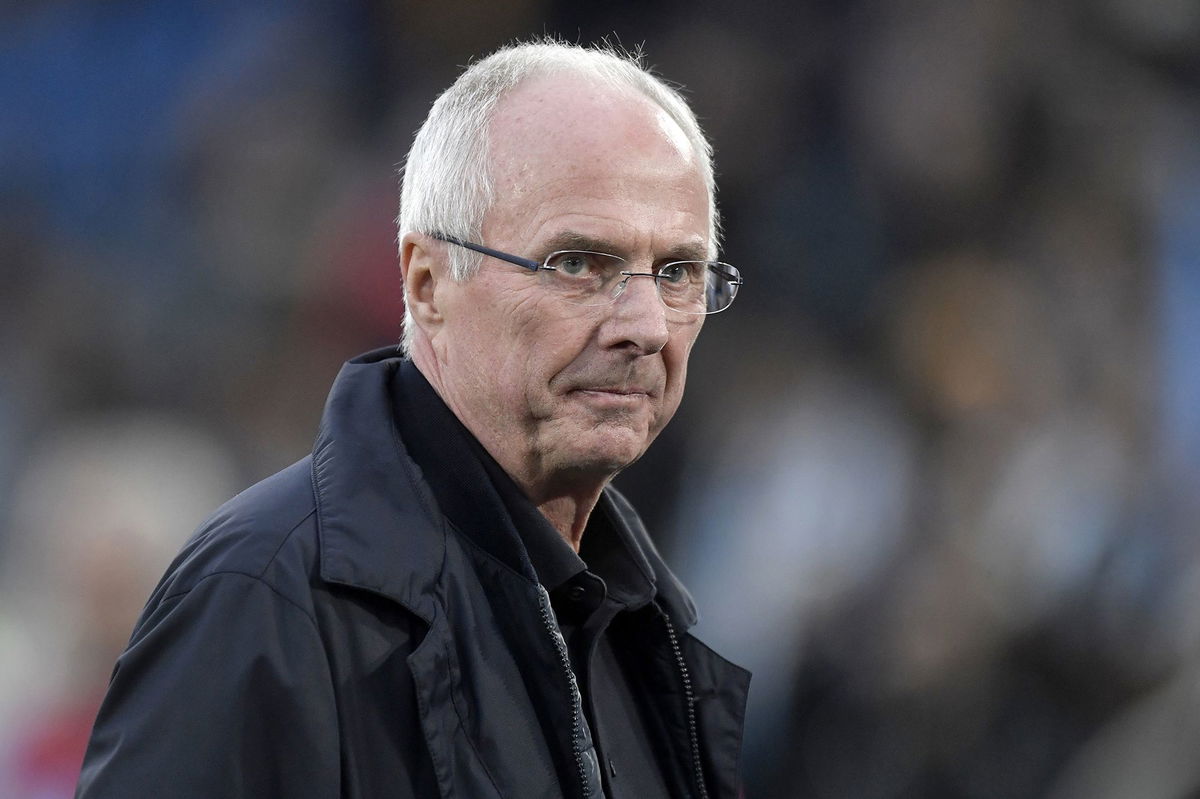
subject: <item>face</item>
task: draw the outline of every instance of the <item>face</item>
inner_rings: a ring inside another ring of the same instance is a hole
[[[614,304],[592,307],[569,305],[545,290],[538,274],[486,257],[477,275],[465,282],[439,287],[438,301],[444,321],[430,339],[445,400],[503,467],[532,493],[547,496],[578,483],[604,481],[639,457],[674,414],[683,393],[688,358],[704,316],[679,314],[660,303],[654,280],[634,277]],[[492,174],[497,201],[485,218],[481,244],[537,260],[558,249],[592,249],[625,257],[632,271],[645,272],[669,260],[707,258],[710,252],[709,199],[697,158],[677,124],[646,99],[561,76],[526,83],[502,100],[491,129]]]

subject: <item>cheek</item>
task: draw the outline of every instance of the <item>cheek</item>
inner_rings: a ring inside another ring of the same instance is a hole
[[[520,415],[530,413],[534,416],[541,416],[553,402],[551,380],[572,361],[565,338],[567,332],[538,318],[534,309],[512,308],[500,318],[495,318],[493,327],[480,331],[476,340],[478,350],[473,359],[477,380],[490,386],[490,392],[508,409]]]
[[[466,298],[456,309],[458,325],[449,338],[461,362],[470,363],[475,382],[485,383],[511,376],[514,368],[519,368],[526,355],[535,345],[530,334],[527,315],[511,291],[486,287],[482,283],[469,286],[473,290],[465,294]]]
[[[573,368],[587,361],[591,354],[589,347],[594,328],[578,318],[562,316],[560,311],[553,308],[539,311],[526,317],[526,322],[514,330],[514,338],[520,354],[512,362],[517,373],[523,375],[529,391],[544,393],[551,390],[553,382],[560,374],[573,372]]]
[[[665,369],[667,374],[668,392],[678,395],[682,393],[686,379],[689,356],[699,331],[698,327],[693,330],[680,331],[679,337],[671,341],[663,351]]]
[[[556,400],[552,381],[564,368],[566,362],[560,360],[548,345],[529,353],[513,365],[513,383],[522,393],[522,399],[533,415],[538,417],[552,415]]]

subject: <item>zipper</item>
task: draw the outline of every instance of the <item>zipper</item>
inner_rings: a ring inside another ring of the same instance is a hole
[[[594,755],[590,758],[592,767],[589,769],[588,756],[583,745],[584,731],[586,721],[583,714],[582,699],[576,676],[571,665],[566,644],[554,615],[549,595],[543,586],[538,585],[541,619],[554,644],[560,665],[567,678],[569,691],[571,696],[571,734],[572,748],[581,788],[581,799],[592,799],[595,780],[593,775],[598,773],[599,767]]]
[[[690,750],[693,770],[692,774],[700,799],[708,799],[701,758],[695,708],[696,701],[689,672],[674,628],[667,614],[663,611],[660,616],[664,622],[672,651],[684,690]]]

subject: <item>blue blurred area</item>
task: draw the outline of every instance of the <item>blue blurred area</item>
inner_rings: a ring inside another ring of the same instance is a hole
[[[756,671],[744,758],[749,797],[1155,799],[1200,793],[1200,728],[1186,716],[1200,654],[1200,323],[1200,15],[1192,2],[845,2],[515,2],[11,0],[0,4],[0,795],[69,797],[92,712],[140,605],[172,551],[224,496],[307,453],[328,385],[344,359],[399,338],[402,303],[394,247],[396,171],[430,102],[468,60],[512,39],[546,33],[639,46],[664,77],[684,85],[715,145],[727,258],[748,277],[736,307],[706,322],[679,417],[641,462],[618,478],[699,600],[704,638]]]
[[[5,194],[28,205],[53,235],[95,244],[144,249],[146,236],[165,224],[163,198],[169,198],[187,133],[180,130],[180,115],[209,85],[262,81],[262,56],[281,27],[305,17],[304,3],[172,2],[149,3],[37,3],[5,28],[0,47],[5,56],[5,80],[0,86],[0,103],[6,109],[1,152],[6,179]]]

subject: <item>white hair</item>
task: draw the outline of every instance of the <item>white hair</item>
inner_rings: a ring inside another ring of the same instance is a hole
[[[495,200],[489,165],[489,121],[499,100],[527,79],[558,73],[579,73],[616,88],[631,90],[650,99],[678,125],[700,158],[701,175],[709,193],[710,241],[714,250],[720,234],[711,148],[695,116],[680,92],[653,74],[643,63],[641,51],[631,53],[607,44],[587,47],[546,39],[508,46],[469,66],[450,87],[437,98],[415,138],[402,172],[399,214],[397,218],[398,240],[408,233],[438,233],[478,242],[484,217]],[[451,277],[465,281],[477,271],[483,256],[463,248],[449,248]],[[406,307],[402,350],[410,353],[416,326]]]

